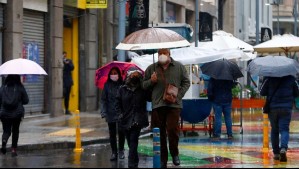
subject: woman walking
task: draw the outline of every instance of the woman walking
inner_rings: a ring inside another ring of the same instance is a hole
[[[122,77],[119,68],[115,67],[114,67],[110,70],[107,82],[105,84],[102,94],[101,101],[102,105],[101,112],[101,116],[106,119],[107,123],[108,123],[110,139],[110,144],[112,151],[111,157],[110,160],[113,161],[117,160],[118,158],[123,159],[125,158],[124,151],[125,135],[122,129],[118,126],[118,122],[117,113],[115,107],[116,97],[118,90],[123,83]],[[117,148],[117,133],[118,135],[119,143]]]
[[[128,168],[138,168],[139,160],[138,153],[137,148],[138,150],[138,145],[141,129],[146,127],[149,125],[148,120],[148,115],[146,109],[146,92],[142,88],[142,73],[138,70],[133,68],[128,71],[125,85],[121,87],[118,93],[117,98],[116,106],[122,128],[126,129],[125,130],[127,141],[129,147]]]
[[[18,155],[16,150],[17,150],[19,135],[19,129],[21,121],[24,116],[24,112],[25,112],[23,105],[27,104],[29,103],[29,99],[26,91],[22,83],[19,75],[8,75],[5,80],[4,85],[1,87],[0,92],[0,116],[2,123],[3,129],[2,142],[2,146],[1,150],[2,154],[6,154],[6,148],[7,142],[12,133],[12,139],[11,152],[13,157]]]

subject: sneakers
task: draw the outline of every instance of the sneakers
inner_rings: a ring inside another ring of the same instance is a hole
[[[15,148],[12,148],[11,155],[13,157],[14,157],[18,156]]]
[[[7,151],[5,147],[2,147],[1,150],[2,154],[4,154],[5,155]]]
[[[274,154],[274,160],[276,161],[280,161],[280,154]]]
[[[287,154],[286,156],[287,150],[284,148],[282,148],[280,152],[280,162],[287,162]]]
[[[119,159],[125,159],[125,154],[124,149],[123,151],[119,151],[119,153],[118,156],[119,154]]]
[[[228,138],[228,140],[233,140],[235,138],[231,135],[229,135]]]
[[[116,153],[112,153],[111,158],[110,156],[110,161],[116,161],[117,159],[118,158]]]

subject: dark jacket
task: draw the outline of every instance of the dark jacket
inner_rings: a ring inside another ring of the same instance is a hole
[[[210,101],[219,104],[224,104],[231,103],[232,101],[232,88],[237,84],[233,81],[231,80],[217,80],[213,78],[211,78],[208,85],[208,97]]]
[[[146,69],[145,74],[143,85],[144,90],[152,90],[152,101],[153,109],[166,106],[168,107],[177,108],[183,108],[182,101],[182,99],[188,90],[190,86],[190,83],[189,76],[185,67],[185,66],[171,58],[171,62],[167,70],[163,71],[162,70],[164,69],[157,63],[151,65]],[[178,98],[177,99],[177,103],[173,104],[168,104],[163,101],[163,96],[166,86],[161,73],[164,72],[164,75],[166,83],[173,84],[178,88],[179,88]],[[151,79],[151,75],[155,72],[157,73],[158,81],[156,84],[152,84]]]
[[[117,95],[116,108],[121,118],[120,119],[120,125],[125,129],[129,129],[135,124],[137,124],[140,128],[144,128],[148,126],[149,124],[148,119],[148,115],[146,109],[146,99],[145,95],[146,95],[145,91],[140,87],[139,87],[134,91],[130,89],[127,85],[125,85],[120,88],[118,93]]]
[[[69,62],[67,65],[64,61],[63,64],[64,62],[63,73],[63,87],[71,87],[73,85],[73,81],[71,72],[74,70],[74,66],[72,60],[68,59],[67,59]]]
[[[0,118],[20,118],[24,117],[25,110],[23,106],[29,103],[29,99],[26,91],[23,85],[16,85],[16,91],[19,92],[19,100],[17,108],[14,110],[7,110],[3,107],[2,102],[2,96],[4,88],[4,86],[3,85],[0,89]],[[6,92],[11,93],[12,96],[14,94],[12,93],[14,89],[13,87],[6,87],[8,88]]]
[[[118,90],[122,84],[123,83],[115,82],[108,80],[105,84],[102,92],[101,101],[101,116],[106,118],[106,121],[109,123],[116,122],[117,120],[117,116],[116,105],[116,98],[118,91]]]
[[[295,77],[291,76],[286,76],[284,77],[279,78],[273,77],[265,77],[265,78],[261,87],[260,95],[261,94],[263,96],[267,96],[268,100],[271,96],[272,98],[270,104],[270,112],[273,111],[277,110],[282,111],[287,111],[291,112],[293,107],[294,100],[299,94],[298,85],[295,79]]]

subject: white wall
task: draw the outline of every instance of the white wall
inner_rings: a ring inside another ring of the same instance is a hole
[[[38,11],[47,12],[48,9],[47,4],[47,0],[23,0],[23,6],[25,9],[29,9]],[[0,3],[7,3],[7,0],[0,0]]]

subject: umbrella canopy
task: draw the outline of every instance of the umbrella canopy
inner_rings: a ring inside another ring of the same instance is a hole
[[[268,56],[264,57],[260,57],[255,59],[250,63],[248,67],[248,71],[253,75],[261,76],[276,77],[281,77],[291,75],[296,77],[297,76],[295,75],[299,73],[299,64],[296,60],[282,56]]]
[[[211,77],[218,80],[236,80],[239,78],[243,77],[243,75],[238,65],[237,64],[226,59],[222,59],[220,60],[215,61],[208,63],[206,63],[201,66],[202,73]]]
[[[122,76],[123,79],[125,79],[127,71],[131,68],[134,67],[138,69],[142,72],[144,73],[144,71],[136,65],[134,63],[122,62],[117,61],[113,61],[100,68],[96,70],[95,83],[95,84],[98,88],[103,89],[106,82],[108,78],[109,73],[111,69],[111,68],[116,67],[120,69]]]
[[[140,30],[133,33],[127,36],[116,48],[116,49],[123,50],[142,50],[153,49],[170,48],[183,47],[190,46],[190,44],[187,40],[177,33],[171,30],[160,28],[148,28],[146,29]]]
[[[38,64],[36,62],[26,59],[18,58],[20,59],[14,59],[6,62],[0,66],[0,75],[47,75],[46,71]]]
[[[259,53],[278,53],[282,52],[286,54],[286,56],[287,56],[289,52],[295,52],[299,51],[299,37],[295,36],[291,34],[286,34],[282,35],[276,35],[270,40],[255,46],[254,45],[254,50]]]
[[[235,37],[231,34],[224,31],[219,30],[213,32],[213,39],[212,41],[204,42],[199,42],[199,47],[203,47],[213,49],[219,50],[228,49],[240,49],[244,51],[245,52],[252,52],[254,51],[253,46]],[[194,46],[194,43],[193,44]]]
[[[237,49],[216,50],[197,47],[188,47],[186,48],[172,49],[170,50],[171,54],[171,56],[174,60],[178,61],[184,65],[193,64],[197,64],[206,63],[214,61],[225,58],[226,59],[234,59],[247,60],[248,56],[244,54],[245,53]],[[144,70],[150,65],[153,63],[152,59],[153,55],[141,55],[143,56],[131,58],[133,63],[134,63]],[[158,54],[154,54],[155,60],[158,60]]]

